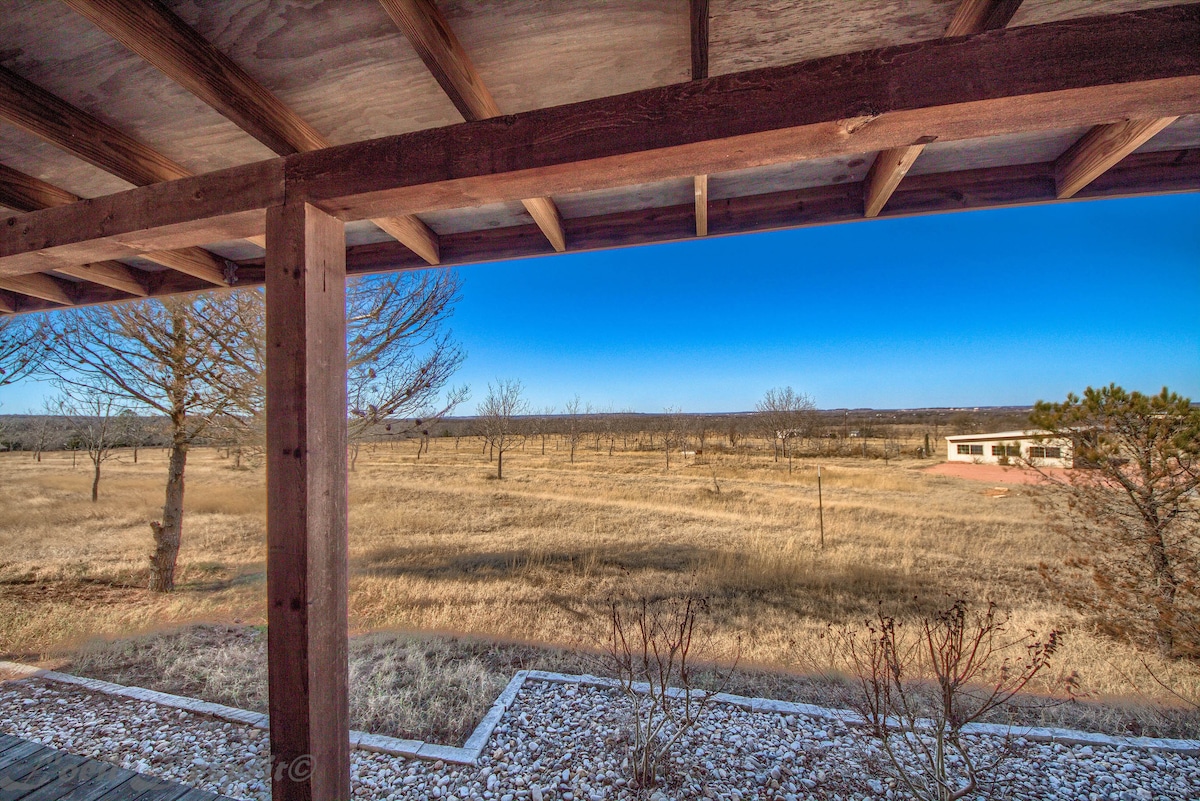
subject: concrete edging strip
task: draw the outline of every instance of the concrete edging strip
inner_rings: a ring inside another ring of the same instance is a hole
[[[521,670],[514,675],[461,748],[351,730],[350,745],[363,751],[473,766],[486,747],[493,732],[528,680],[614,689],[623,686],[618,680],[587,675],[575,675],[536,670]],[[21,678],[41,678],[82,687],[92,691],[150,702],[269,731],[269,717],[264,714],[185,697],[47,670],[17,663],[0,661],[0,674],[15,674]],[[1200,756],[1200,740],[1116,736],[1058,728],[1009,726],[1001,724],[969,724],[963,732],[1071,745],[1136,748]],[[798,715],[813,718],[835,720],[851,725],[862,725],[865,720],[855,712],[798,703],[720,693],[713,700],[752,712]],[[685,692],[677,688],[669,688],[668,695],[680,698]],[[635,692],[647,692],[645,683],[633,683]]]

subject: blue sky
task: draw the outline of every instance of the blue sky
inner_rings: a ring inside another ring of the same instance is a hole
[[[533,408],[558,407],[576,393],[596,407],[655,412],[669,406],[692,412],[749,410],[770,387],[789,385],[810,395],[821,408],[1008,405],[1065,397],[1067,392],[1114,381],[1128,388],[1154,392],[1164,385],[1200,401],[1200,194],[1071,203],[850,224],[462,267],[463,294],[451,327],[469,355],[455,382],[472,386],[473,398],[461,411],[471,414],[490,380],[520,378]],[[0,389],[4,413],[39,407],[44,389],[33,385]]]

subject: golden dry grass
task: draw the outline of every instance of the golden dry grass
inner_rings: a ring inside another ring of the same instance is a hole
[[[506,479],[497,482],[477,443],[438,438],[417,462],[414,447],[365,449],[351,478],[351,615],[355,631],[398,630],[459,633],[572,647],[595,647],[602,641],[609,598],[697,590],[711,599],[714,653],[728,658],[740,649],[743,664],[803,672],[829,668],[824,632],[829,624],[867,619],[880,601],[904,618],[946,604],[948,596],[996,601],[1012,612],[1015,627],[1068,632],[1052,678],[1073,675],[1080,692],[1096,697],[1170,700],[1147,676],[1145,663],[1185,694],[1200,696],[1200,671],[1188,663],[1167,663],[1094,633],[1085,619],[1063,607],[1038,575],[1038,565],[1062,561],[1069,546],[1049,529],[1029,487],[1016,486],[997,498],[988,484],[923,473],[917,461],[822,460],[827,546],[819,550],[815,460],[798,460],[792,474],[765,454],[713,456],[710,465],[677,458],[666,472],[661,453],[581,452],[573,466],[554,446],[543,458],[534,443],[506,457]],[[178,592],[160,597],[142,589],[150,541],[148,522],[158,514],[166,456],[146,450],[137,466],[126,457],[106,465],[99,504],[88,502],[89,476],[83,464],[72,470],[69,454],[50,454],[38,465],[26,454],[0,454],[0,653],[35,659],[64,654],[90,637],[123,635],[190,621],[264,623],[264,476],[261,469],[235,471],[214,450],[197,450],[189,463],[184,537]]]

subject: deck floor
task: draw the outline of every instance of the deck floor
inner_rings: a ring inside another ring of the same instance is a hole
[[[126,769],[103,761],[82,757],[9,735],[0,734],[0,801],[228,801],[222,796]]]

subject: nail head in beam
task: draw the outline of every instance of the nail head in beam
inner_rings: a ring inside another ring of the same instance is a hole
[[[865,181],[866,191],[864,217],[874,217],[878,215],[924,148],[926,144],[916,144],[881,151],[877,156]]]
[[[207,281],[216,286],[229,286],[225,273],[225,261],[198,247],[191,247],[166,251],[153,251],[140,254],[145,258],[182,273]]]
[[[1094,127],[1066,151],[1055,163],[1055,175],[1058,198],[1070,198],[1158,133],[1175,121],[1179,117],[1164,117],[1152,119],[1134,119]]]
[[[154,0],[63,0],[73,9],[136,54],[151,64],[279,155],[320,149],[330,144],[323,136],[229,58],[191,28],[163,4]]]
[[[414,214],[394,217],[372,219],[373,223],[414,252],[431,265],[440,265],[440,252],[438,235]]]
[[[139,186],[186,177],[190,172],[158,152],[0,66],[0,117],[46,141],[122,179]]]
[[[523,205],[551,244],[556,252],[566,252],[566,238],[560,213],[556,205],[549,197],[522,200]]]
[[[1022,0],[961,0],[945,33],[946,37],[963,36],[1006,27],[1020,6]]]
[[[432,0],[379,0],[382,6],[398,28],[403,32],[430,72],[459,111],[468,122],[501,115],[501,111],[483,81],[466,51],[435,4]]]
[[[148,297],[148,291],[144,284],[128,266],[116,261],[104,261],[81,265],[56,268],[56,272],[141,297]]]
[[[274,801],[339,801],[350,798],[348,683],[348,501],[345,312],[345,244],[343,223],[313,206],[301,203],[272,207],[267,212],[266,298],[267,560],[269,713]]]
[[[41,209],[65,205],[79,201],[79,197],[68,191],[0,163],[0,204],[20,212],[28,212]]]
[[[708,175],[698,175],[694,177],[696,235],[701,238],[708,234]]]
[[[44,274],[36,273],[16,276],[6,276],[0,279],[0,288],[13,292],[26,295],[66,306],[74,305],[75,301],[62,282]]]

